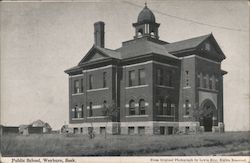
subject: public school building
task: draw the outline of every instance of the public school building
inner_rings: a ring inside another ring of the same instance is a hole
[[[94,25],[94,34],[95,42],[93,46],[77,65],[65,71],[69,76],[69,126],[74,133],[78,133],[87,134],[89,129],[93,127],[95,134],[101,134],[105,132],[112,134],[160,134],[165,135],[169,134],[197,132],[201,131],[212,132],[221,132],[224,130],[223,115],[223,75],[227,73],[221,69],[221,62],[226,58],[212,34],[206,35],[172,43],[167,42],[159,39],[158,29],[160,24],[156,23],[155,16],[149,8],[145,6],[138,16],[137,22],[132,24],[135,29],[135,34],[132,40],[125,41],[120,48],[112,50],[104,47],[104,22],[96,22]],[[113,110],[111,115],[107,113],[107,109]]]

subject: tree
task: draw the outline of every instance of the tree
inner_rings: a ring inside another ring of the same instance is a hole
[[[118,118],[118,108],[115,101],[113,100],[111,104],[104,103],[103,106],[103,115],[107,116],[106,120],[105,133],[105,140],[107,136],[107,125],[109,121],[113,122],[117,122]]]

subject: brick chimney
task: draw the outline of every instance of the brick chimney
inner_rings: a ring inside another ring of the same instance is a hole
[[[104,24],[105,26],[104,22],[100,21],[95,23],[94,24],[94,44],[97,46],[104,48],[105,43],[104,36],[104,32],[105,34],[104,29]]]

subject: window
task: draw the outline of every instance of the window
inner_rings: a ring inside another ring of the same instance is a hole
[[[215,89],[218,90],[219,88],[219,80],[217,79],[215,79]]]
[[[92,117],[93,116],[92,103],[91,101],[89,104],[89,117]]]
[[[167,71],[166,76],[166,85],[168,86],[172,86],[172,72],[171,71]]]
[[[200,87],[201,85],[201,74],[198,74],[197,77],[197,87]]]
[[[189,71],[185,71],[186,75],[185,81],[186,79],[186,84],[184,85],[189,86]]]
[[[80,129],[80,133],[83,133],[83,128],[81,127]]]
[[[139,114],[141,115],[145,115],[145,100],[144,99],[140,99],[139,104]]]
[[[93,87],[93,76],[91,75],[89,75],[89,89],[92,89]]]
[[[209,78],[209,89],[212,89],[213,87],[213,79],[211,78]]]
[[[133,70],[134,71],[129,71],[129,86],[135,86],[135,71]]]
[[[158,70],[157,68],[157,84],[159,85],[163,85],[163,70],[159,68]]]
[[[145,78],[146,74],[145,73],[145,69],[139,69],[139,85],[145,85]]]
[[[74,93],[80,93],[80,89],[79,80],[75,80],[74,83]]]
[[[140,29],[138,31],[138,36],[141,37],[143,33],[143,31],[144,30]]]
[[[211,49],[211,45],[209,43],[205,43],[205,50],[209,51]]]
[[[105,72],[103,72],[103,88],[107,87],[107,81],[106,77],[107,73]]]
[[[172,135],[173,133],[173,127],[169,127],[167,128],[168,132],[168,135]]]
[[[81,108],[81,116],[79,117],[83,118],[84,116],[84,105],[82,105]]]
[[[81,79],[81,91],[83,94],[84,86],[83,79]]]
[[[106,127],[100,127],[100,134],[103,135],[106,133]]]
[[[171,115],[171,102],[168,98],[168,100],[166,100],[166,105],[167,103],[166,110],[166,115]],[[165,110],[165,109],[164,108],[164,110]]]
[[[79,132],[78,128],[73,128],[73,130],[74,134],[78,134]]]
[[[165,127],[164,126],[160,126],[160,135],[165,135]]]
[[[190,109],[191,105],[189,101],[190,100],[185,100],[185,115],[189,115],[190,113]]]
[[[77,108],[78,106],[76,104],[74,108],[72,108],[72,118],[77,118]]]
[[[129,105],[129,115],[135,115],[135,104],[134,100],[130,100]]]
[[[82,113],[83,109],[79,107],[77,109],[77,118],[82,118]]]
[[[158,113],[159,115],[163,115],[164,111],[163,104],[163,100],[161,98],[158,103]]]
[[[145,133],[145,127],[144,126],[140,126],[139,128],[138,126],[138,134],[140,135],[144,135]]]
[[[130,135],[134,134],[134,127],[128,127],[128,134]]]
[[[103,115],[106,116],[107,114],[107,104],[106,100],[104,100],[103,105]]]
[[[75,105],[74,110],[74,118],[77,118],[77,111],[78,105]]]
[[[207,77],[205,75],[203,78],[203,88],[207,88]]]

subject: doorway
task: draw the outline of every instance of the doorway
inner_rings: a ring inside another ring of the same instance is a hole
[[[207,132],[211,132],[212,130],[212,117],[204,117],[203,119],[204,131]]]

